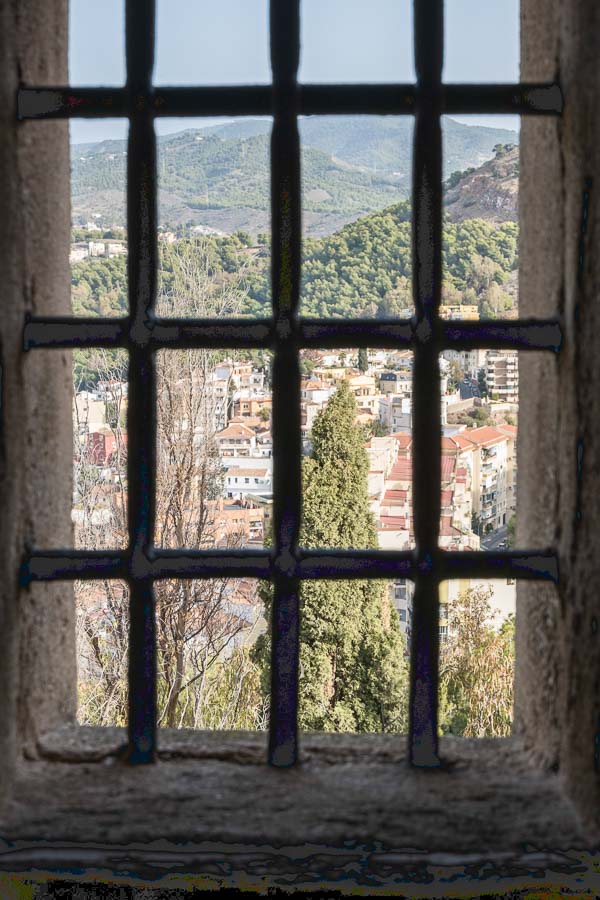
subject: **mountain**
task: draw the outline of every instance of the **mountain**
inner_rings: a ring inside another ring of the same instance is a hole
[[[227,234],[242,229],[255,234],[269,231],[270,212],[269,147],[270,120],[249,119],[159,137],[159,221],[169,227],[192,222]],[[412,121],[409,117],[324,116],[301,119],[304,227],[307,234],[315,236],[330,235],[345,224],[407,197],[411,189]],[[85,223],[95,215],[104,226],[125,224],[126,142],[113,140],[72,146],[72,205],[74,222]],[[445,178],[458,169],[478,166],[493,155],[493,146],[518,139],[515,132],[464,125],[444,119]]]
[[[445,185],[442,302],[447,305],[476,307],[483,318],[517,314],[518,224],[516,217],[516,194],[518,186],[518,148],[498,144],[494,158],[471,172],[452,174]],[[407,316],[412,308],[412,235],[410,202],[405,200],[350,222],[333,234],[318,238],[306,237],[303,243],[301,314],[311,316]],[[201,242],[212,272],[219,273],[213,283],[218,290],[224,279],[241,286],[245,296],[242,314],[256,316],[270,314],[270,245],[267,237],[255,243],[249,234],[211,235]],[[110,259],[90,257],[73,266],[73,301],[76,312],[122,314],[126,308],[126,260],[122,257]],[[190,246],[186,238],[179,244],[161,243],[161,284],[167,290],[173,275],[175,257]]]
[[[402,176],[410,176],[412,153],[413,120],[410,116],[315,116],[300,119],[299,128],[302,145],[320,150],[337,160],[346,162],[353,166],[391,175],[395,172]],[[443,117],[444,177],[448,177],[453,171],[479,165],[491,157],[495,144],[518,143],[518,134],[514,131],[461,124],[448,117]],[[242,139],[259,134],[268,134],[271,126],[268,120],[244,120],[206,129],[224,139]]]

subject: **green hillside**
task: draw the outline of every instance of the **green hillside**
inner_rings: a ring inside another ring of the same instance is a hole
[[[199,224],[228,234],[243,228],[255,234],[269,229],[270,185],[269,166],[270,120],[248,120],[160,137],[159,142],[159,222],[172,228],[185,224]],[[307,117],[301,121],[304,224],[308,235],[330,234],[342,225],[407,197],[411,186],[412,120],[407,117]],[[125,225],[126,142],[110,140],[97,144],[75,145],[72,149],[72,200],[74,221],[82,225],[94,216],[105,226]],[[458,169],[476,166],[493,155],[493,145],[515,138],[513,132],[468,126],[445,120],[445,176]]]
[[[409,178],[411,169],[413,122],[409,116],[315,116],[300,119],[299,128],[303,146],[316,148],[339,160],[355,166],[389,174],[397,171]],[[493,147],[498,143],[518,143],[518,136],[514,131],[462,124],[444,116],[443,121],[444,161],[444,178],[456,170],[478,165],[492,156]],[[268,120],[243,120],[205,130],[225,139],[242,139],[258,134],[268,134],[271,126]]]
[[[404,202],[350,224],[337,233],[321,240],[307,239],[304,244],[301,314],[309,316],[379,316],[404,314],[411,306],[411,233],[409,204]],[[477,305],[481,316],[491,317],[508,312],[514,305],[514,292],[510,283],[518,264],[517,251],[518,225],[512,221],[496,225],[481,218],[453,224],[447,221],[444,236],[444,268],[443,299],[444,303]],[[247,294],[242,315],[268,315],[270,299],[270,254],[268,244],[249,253],[249,235],[203,238],[202,246],[211,256],[212,283],[216,291],[224,278],[240,279]],[[72,273],[72,292],[74,311],[79,314],[98,315],[122,314],[126,313],[126,265],[123,258],[108,259],[88,258],[74,265]],[[178,245],[161,245],[161,283],[165,291],[169,288],[172,269],[172,257]]]

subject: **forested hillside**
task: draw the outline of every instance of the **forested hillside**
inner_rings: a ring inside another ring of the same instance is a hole
[[[405,202],[346,226],[338,233],[320,241],[308,240],[304,243],[303,290],[303,314],[320,316],[379,315],[399,315],[412,306],[411,283],[411,239],[410,206]],[[443,303],[477,305],[481,316],[492,317],[511,308],[513,298],[502,288],[517,265],[517,225],[513,221],[498,226],[481,219],[473,219],[457,224],[447,222],[444,232],[444,255]]]
[[[411,306],[411,242],[410,205],[404,202],[345,226],[340,232],[321,240],[307,239],[304,243],[302,314],[310,316],[399,315]],[[444,234],[444,266],[443,303],[477,305],[481,316],[492,317],[510,310],[514,300],[509,283],[517,265],[517,224],[510,221],[497,226],[481,218],[457,223],[447,223]],[[267,315],[269,311],[270,250],[268,244],[252,250],[249,235],[202,238],[202,246],[212,258],[211,272],[215,291],[224,278],[240,278],[247,295],[241,314],[246,315]],[[124,314],[126,309],[126,262],[122,259],[87,258],[73,266],[73,302],[75,312],[96,315]],[[161,286],[168,291],[173,255],[181,245],[161,245]]]
[[[228,234],[243,227],[254,235],[268,230],[270,213],[269,136],[271,124],[269,120],[249,120],[203,129],[190,130],[160,138],[158,166],[159,182],[159,221],[167,227],[196,223]],[[378,211],[409,195],[411,178],[412,124],[410,117],[310,117],[301,120],[304,227],[307,235],[325,236],[370,212]],[[74,221],[81,225],[96,216],[104,226],[125,225],[126,142],[114,140],[72,147],[72,201]],[[510,131],[461,125],[449,119],[444,121],[444,174],[476,166],[492,156],[494,145],[516,138]]]

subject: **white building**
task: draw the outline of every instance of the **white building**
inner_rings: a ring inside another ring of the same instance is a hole
[[[479,370],[486,367],[486,357],[489,351],[479,348],[464,351],[448,350],[444,350],[442,356],[449,361],[456,361],[464,371],[465,375],[475,381],[477,380]]]
[[[486,364],[486,385],[491,398],[510,403],[518,403],[518,351],[491,351],[487,353]]]
[[[272,497],[272,469],[266,465],[256,465],[252,467],[228,467],[225,477],[225,489],[227,498],[240,499],[247,496],[258,495],[265,497]]]
[[[232,423],[217,434],[215,438],[218,449],[219,455],[224,458],[235,457],[250,457],[255,455],[257,450],[256,443],[256,434],[252,429],[242,424]]]
[[[412,426],[412,396],[404,394],[393,395],[381,396],[377,397],[379,421],[393,432],[404,430],[410,430]]]

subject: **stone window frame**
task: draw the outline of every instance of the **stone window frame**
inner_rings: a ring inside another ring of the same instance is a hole
[[[593,542],[597,532],[594,389],[600,384],[594,342],[599,263],[587,249],[597,234],[598,208],[592,180],[600,166],[595,109],[600,97],[597,57],[598,11],[592,1],[565,4],[524,1],[522,12],[522,75],[531,82],[560,78],[566,105],[562,122],[525,120],[521,148],[522,181],[521,294],[525,313],[544,318],[560,312],[565,343],[558,360],[526,356],[521,415],[532,427],[519,433],[522,510],[518,539],[522,546],[531,535],[559,548],[560,585],[518,584],[515,737],[496,741],[444,740],[444,771],[408,768],[404,750],[386,736],[314,736],[303,741],[301,765],[288,771],[265,767],[262,736],[166,734],[159,756],[163,785],[154,784],[148,769],[131,770],[119,760],[120,733],[75,728],[73,596],[63,582],[23,587],[18,578],[23,546],[69,545],[70,369],[68,355],[60,351],[21,353],[24,314],[68,315],[69,172],[65,123],[53,122],[25,133],[15,126],[18,84],[66,84],[66,3],[29,0],[26,5],[2,0],[2,146],[0,198],[11,219],[0,235],[5,287],[1,345],[2,379],[1,479],[5,501],[0,523],[3,582],[0,597],[5,651],[0,657],[0,684],[5,727],[0,734],[0,834],[3,839],[0,866],[4,871],[53,873],[74,864],[84,880],[102,872],[138,883],[158,877],[165,887],[191,873],[211,884],[302,885],[336,886],[352,870],[343,888],[418,885],[449,874],[467,884],[483,875],[505,878],[504,887],[526,870],[538,883],[578,878],[600,840],[598,763],[599,725],[598,600],[589,587],[599,572]],[[159,828],[142,811],[149,802],[162,802],[168,815]],[[549,401],[542,411],[534,400],[544,389]],[[540,489],[540,460],[546,476]]]

